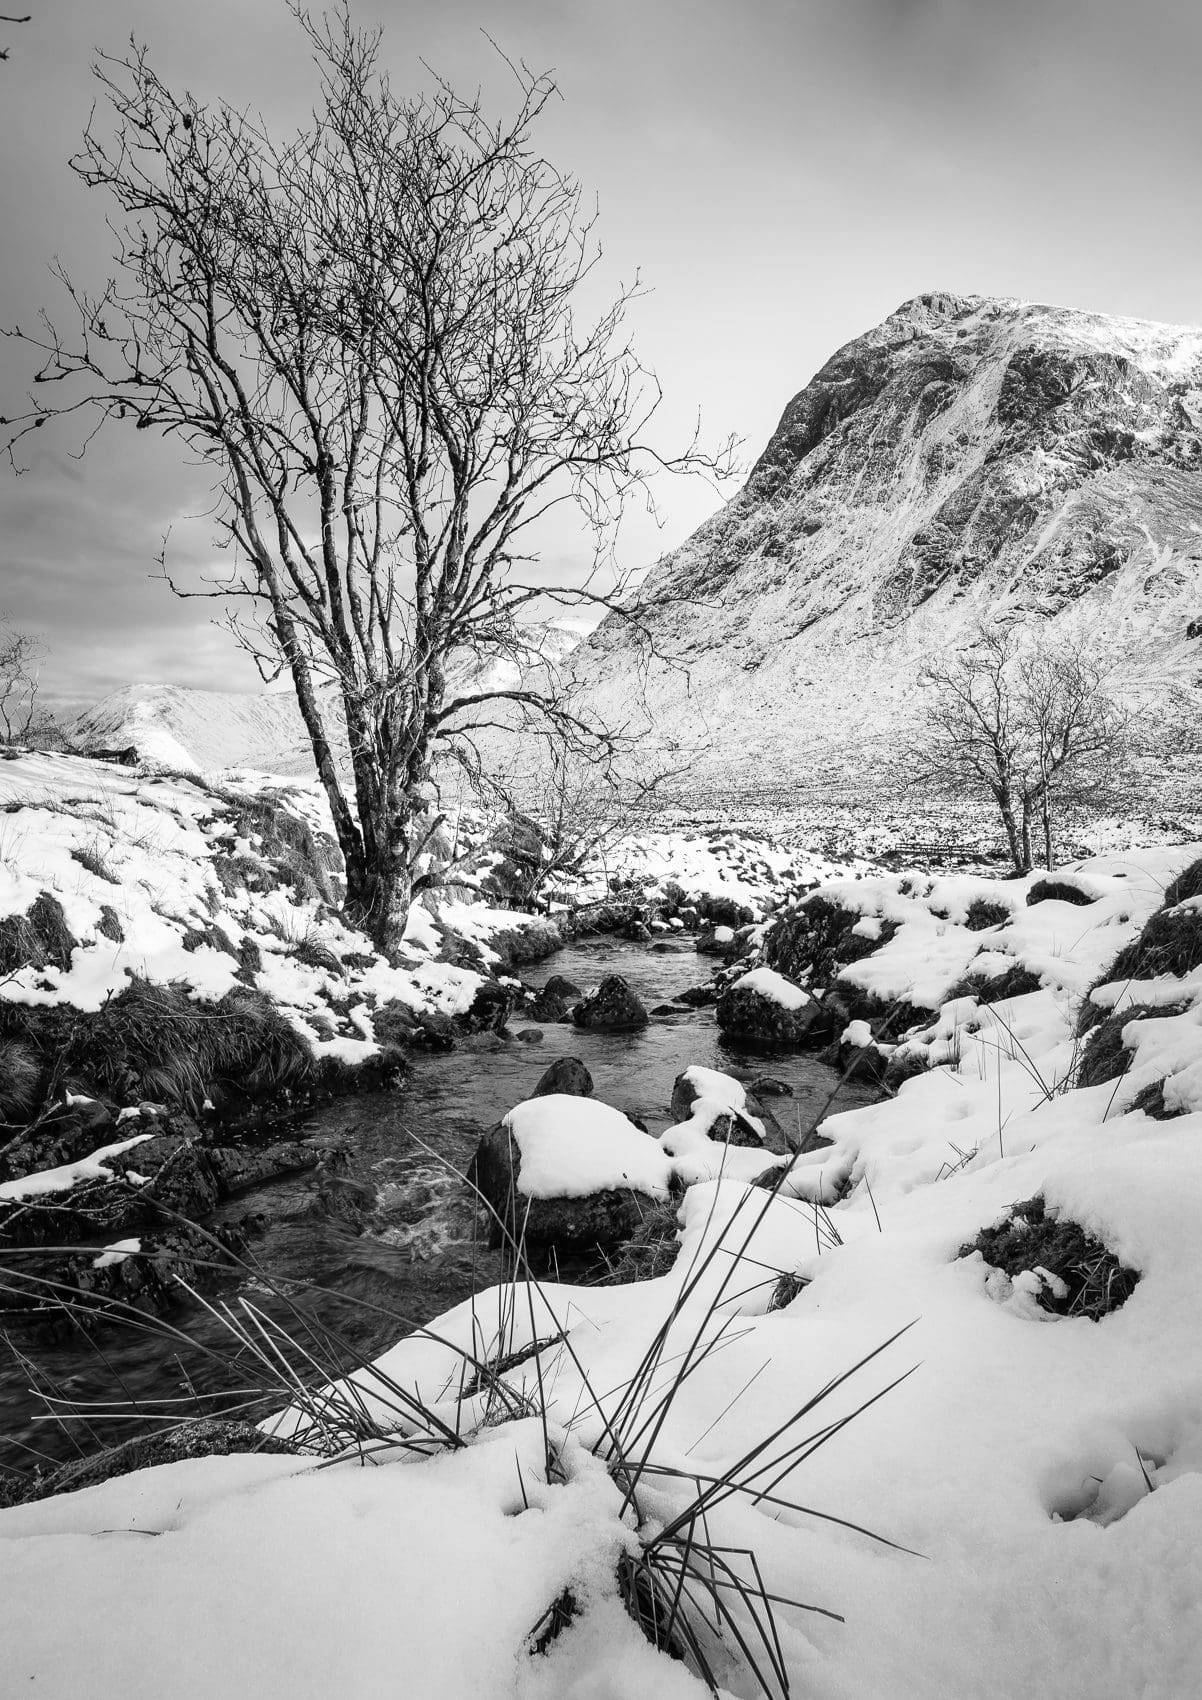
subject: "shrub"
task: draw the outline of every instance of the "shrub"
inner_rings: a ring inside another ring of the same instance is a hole
[[[125,1102],[149,1098],[198,1113],[207,1097],[224,1095],[235,1100],[262,1099],[283,1090],[301,1087],[313,1079],[316,1065],[309,1046],[263,994],[239,986],[214,1003],[198,1003],[181,984],[164,986],[133,976],[127,988],[92,1014],[64,1006],[0,1005],[0,1037],[19,1040],[41,1061],[46,1097],[64,1087],[82,1088],[95,1095]]]
[[[1172,908],[1191,898],[1202,897],[1202,857],[1188,866],[1169,883],[1164,896],[1163,908],[1167,909]]]
[[[17,1037],[0,1038],[0,1121],[7,1123],[24,1122],[31,1118],[37,1106],[41,1067],[35,1052]]]
[[[1119,1078],[1126,1073],[1130,1065],[1131,1052],[1123,1045],[1122,1034],[1128,1024],[1153,1016],[1180,1013],[1180,1005],[1168,1010],[1145,1005],[1129,1006],[1108,1014],[1093,1029],[1078,1067],[1076,1085],[1089,1088]]]
[[[680,1200],[676,1198],[645,1207],[642,1221],[609,1265],[605,1274],[599,1278],[597,1285],[621,1284],[653,1279],[669,1272],[675,1263],[680,1247],[678,1216]]]
[[[1106,985],[1156,979],[1162,976],[1183,977],[1202,966],[1202,908],[1165,907],[1152,915],[1137,938],[1123,948],[1091,988],[1091,992]],[[1078,1016],[1078,1033],[1083,1035],[1106,1018],[1106,1013],[1087,994]]]
[[[25,913],[0,917],[0,976],[13,975],[28,966],[39,968],[54,966],[65,972],[70,969],[72,952],[78,942],[70,932],[61,903],[49,893],[41,892]]]
[[[973,970],[971,963],[965,974],[949,988],[945,995],[945,1002],[968,996],[974,997],[980,1004],[987,1005],[1031,994],[1041,989],[1042,983],[1038,975],[1018,961],[997,976],[990,976],[982,969]]]
[[[341,855],[332,839],[314,832],[307,822],[286,805],[283,792],[265,793],[248,798],[217,790],[211,792],[224,806],[224,821],[238,838],[260,841],[256,856],[219,852],[213,857],[215,873],[228,894],[240,886],[257,891],[271,891],[285,884],[301,902],[315,898],[332,905],[339,901],[337,877],[342,867]]]
[[[95,876],[110,883],[120,884],[119,876],[114,873],[99,848],[93,845],[73,847],[70,852],[72,859]]]
[[[976,897],[969,906],[964,924],[969,931],[982,931],[1006,922],[1011,917],[1011,909],[1006,904],[982,897]]]

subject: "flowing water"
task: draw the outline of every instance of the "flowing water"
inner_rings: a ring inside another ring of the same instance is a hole
[[[532,1091],[544,1069],[559,1056],[579,1056],[591,1072],[596,1096],[636,1115],[655,1134],[669,1125],[673,1079],[692,1063],[722,1069],[748,1079],[765,1072],[789,1082],[795,1096],[767,1099],[765,1106],[788,1131],[810,1127],[839,1081],[835,1071],[812,1056],[725,1050],[710,1009],[681,1009],[629,1034],[599,1034],[548,1023],[538,1042],[480,1036],[445,1054],[418,1055],[404,1090],[342,1099],[308,1116],[296,1134],[341,1142],[352,1152],[352,1177],[332,1180],[309,1174],[273,1183],[226,1206],[228,1218],[262,1217],[267,1225],[252,1241],[252,1256],[271,1281],[249,1273],[224,1285],[222,1297],[245,1296],[296,1328],[294,1306],[336,1336],[340,1369],[376,1355],[400,1337],[496,1279],[499,1271],[461,1177],[483,1132]],[[21,1469],[36,1463],[35,1452],[57,1460],[126,1438],[146,1421],[130,1411],[134,1403],[168,1415],[235,1410],[256,1378],[206,1358],[205,1347],[230,1357],[230,1337],[203,1308],[192,1305],[169,1318],[192,1342],[191,1346],[117,1328],[28,1348],[39,1375],[79,1406],[105,1400],[122,1414],[63,1425],[45,1418],[45,1406],[28,1392],[33,1371],[0,1355],[0,1461]],[[708,968],[684,940],[660,949],[602,938],[573,946],[523,973],[528,984],[540,985],[554,972],[587,989],[609,973],[621,973],[651,1008],[706,977]],[[350,1188],[373,1201],[367,1227],[351,1226],[338,1209],[340,1191]],[[874,1096],[861,1087],[844,1086],[834,1107],[844,1109]],[[535,1025],[515,1017],[515,1035]],[[247,1412],[262,1415],[262,1401]]]

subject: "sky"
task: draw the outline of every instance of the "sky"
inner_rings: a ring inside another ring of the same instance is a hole
[[[417,92],[433,70],[491,100],[505,94],[495,48],[555,75],[562,93],[541,122],[539,147],[598,199],[605,276],[617,282],[639,271],[650,291],[632,315],[635,344],[664,387],[664,443],[689,435],[698,412],[710,441],[734,432],[754,461],[788,401],[838,347],[923,290],[1009,295],[1177,323],[1201,323],[1202,7],[1196,0],[532,0],[351,0],[355,21],[384,26],[383,55],[396,87]],[[21,478],[0,467],[0,614],[43,639],[46,697],[79,704],[130,683],[172,683],[233,690],[260,688],[253,667],[214,622],[213,604],[175,599],[154,566],[165,532],[173,571],[190,584],[212,563],[203,478],[170,444],[110,428],[77,460],[71,432],[44,430]],[[119,52],[135,34],[166,81],[256,109],[281,129],[302,122],[315,94],[305,43],[280,0],[24,0],[31,22],[0,29],[0,261],[0,324],[31,323],[40,306],[62,307],[46,265],[57,253],[82,282],[103,282],[112,250],[102,202],[78,184],[66,165],[91,108],[94,50]],[[724,498],[707,482],[674,480],[658,489],[659,524],[635,513],[622,533],[622,565],[636,570],[684,539]],[[27,352],[0,342],[0,414],[18,413],[32,368]],[[569,574],[582,558],[582,539],[560,524],[543,540],[547,572]]]

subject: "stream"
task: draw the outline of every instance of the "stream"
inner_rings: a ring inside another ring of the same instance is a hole
[[[295,1133],[347,1145],[353,1162],[348,1180],[297,1175],[255,1190],[223,1207],[229,1220],[260,1212],[268,1225],[252,1239],[249,1256],[289,1298],[285,1302],[255,1273],[224,1283],[221,1298],[244,1296],[283,1319],[294,1304],[336,1337],[337,1368],[346,1371],[497,1279],[501,1270],[461,1178],[482,1134],[531,1091],[554,1058],[578,1055],[592,1073],[596,1097],[633,1113],[656,1135],[671,1124],[670,1102],[674,1078],[692,1063],[720,1069],[748,1080],[766,1073],[788,1082],[794,1096],[765,1099],[765,1107],[786,1129],[809,1129],[838,1083],[837,1072],[811,1055],[725,1048],[710,1008],[682,1009],[633,1032],[606,1035],[548,1023],[539,1042],[481,1036],[461,1040],[451,1053],[416,1055],[404,1090],[339,1099],[306,1117]],[[23,1470],[116,1443],[148,1425],[148,1415],[244,1414],[256,1419],[282,1401],[247,1398],[254,1377],[215,1364],[206,1347],[230,1358],[230,1335],[202,1306],[192,1303],[165,1319],[187,1335],[192,1345],[114,1326],[28,1349],[37,1370],[0,1358],[0,1464]],[[533,987],[559,973],[587,990],[611,972],[623,975],[650,1009],[708,977],[710,966],[685,939],[662,949],[602,937],[575,944],[521,973]],[[63,1423],[47,1419],[43,1403],[28,1392],[35,1374],[79,1406],[105,1401],[111,1414]],[[366,1226],[351,1226],[336,1208],[338,1188],[370,1189],[375,1205]],[[875,1100],[873,1089],[846,1083],[833,1110]],[[510,1027],[516,1035],[536,1024],[515,1015]]]

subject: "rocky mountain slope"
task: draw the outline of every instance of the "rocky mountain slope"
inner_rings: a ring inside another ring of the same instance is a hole
[[[885,752],[901,778],[896,751],[913,722],[917,679],[925,657],[960,641],[981,616],[1008,613],[1075,626],[1089,642],[1121,647],[1137,703],[1145,703],[1148,778],[1164,803],[1188,797],[1198,771],[1198,689],[1202,681],[1202,331],[1005,300],[924,294],[839,351],[789,404],[742,491],[651,573],[642,594],[657,604],[648,621],[654,653],[620,617],[610,616],[574,657],[577,677],[609,714],[625,719],[639,690],[656,737],[705,746],[700,772],[743,792],[797,797],[814,788],[857,791],[865,774],[879,796]],[[1151,685],[1166,673],[1172,682],[1178,724],[1170,736],[1165,700]]]

